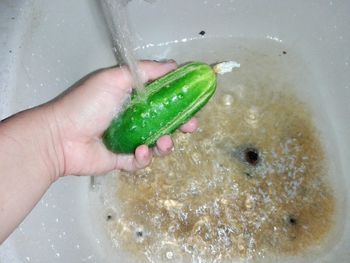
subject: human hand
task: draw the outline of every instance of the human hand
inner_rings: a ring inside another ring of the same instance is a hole
[[[164,155],[169,153],[173,145],[170,136],[164,136],[159,139],[156,146],[153,150],[144,145],[139,146],[136,150],[134,155],[122,155],[109,152],[102,142],[101,137],[114,117],[121,108],[125,99],[130,95],[132,84],[132,79],[126,67],[102,70],[86,78],[63,96],[55,100],[34,108],[20,112],[0,122],[0,180],[0,244],[21,222],[51,185],[61,176],[72,174],[79,175],[90,175],[99,174],[116,169],[127,170],[131,171],[145,167],[151,162],[152,154]],[[157,78],[176,68],[176,63],[160,63],[149,61],[140,62],[140,71],[142,79],[146,82]],[[193,132],[198,126],[196,119],[192,119],[180,129],[185,132]]]
[[[64,163],[60,165],[60,175],[76,174],[77,175],[86,175],[99,174],[116,169],[131,171],[143,168],[150,164],[153,154],[160,155],[165,155],[170,153],[173,147],[173,143],[171,139],[168,135],[162,137],[158,140],[155,149],[149,149],[146,145],[142,145],[137,148],[134,155],[115,154],[107,150],[101,140],[102,135],[109,125],[114,116],[120,111],[123,104],[130,94],[132,90],[132,79],[129,72],[126,67],[103,70],[97,73],[92,75],[78,85],[67,94],[56,101],[52,103],[53,120],[54,124],[49,124],[57,127],[53,130],[57,131],[58,140],[57,152],[61,153],[62,158],[58,158]],[[176,62],[161,63],[150,61],[144,61],[139,63],[139,68],[142,80],[146,82],[153,80],[176,68]],[[196,119],[192,119],[180,128],[183,132],[192,132],[197,129],[198,123]]]

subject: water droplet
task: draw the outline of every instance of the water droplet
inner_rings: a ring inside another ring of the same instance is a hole
[[[245,202],[245,206],[247,209],[251,209],[254,208],[255,204],[255,200],[253,196],[251,195],[247,195]]]
[[[226,94],[221,97],[221,101],[223,105],[228,106],[232,105],[232,104],[234,100],[233,96],[230,94]]]
[[[260,113],[258,108],[253,106],[247,111],[244,118],[247,123],[250,124],[253,128],[257,127],[258,121],[259,121]]]
[[[174,256],[173,252],[169,251],[166,253],[166,255],[167,259],[171,260],[173,257]]]

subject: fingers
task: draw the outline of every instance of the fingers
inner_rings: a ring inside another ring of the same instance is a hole
[[[154,61],[141,61],[139,64],[139,70],[140,76],[143,82],[146,82],[154,80],[162,76],[175,69],[176,69],[177,65],[175,61],[173,60],[169,60],[168,62],[164,63],[162,63]]]
[[[116,86],[119,90],[130,91],[130,89],[133,85],[133,80],[129,70],[127,66],[121,66],[123,67],[118,67],[105,70],[104,72],[100,73],[100,79],[104,81],[108,86],[116,88]],[[156,79],[175,69],[176,69],[177,65],[175,61],[171,60],[168,62],[163,63],[154,61],[142,61],[138,63],[138,68],[141,80],[145,82]]]
[[[145,145],[140,145],[135,151],[135,155],[117,155],[116,164],[116,169],[132,172],[147,167],[151,163],[153,155],[152,151],[149,147]],[[156,146],[153,150],[154,154],[158,156],[163,156],[167,155],[171,153],[173,147],[173,143],[171,138],[168,134],[158,139]]]
[[[142,145],[137,147],[134,155],[117,155],[116,164],[116,169],[132,172],[147,167],[151,163],[153,155],[151,150],[147,145]],[[153,151],[157,156],[164,156],[171,153],[173,147],[173,143],[171,138],[168,134],[158,139],[156,146]]]
[[[166,135],[159,138],[156,144],[156,146],[153,150],[156,156],[163,156],[167,155],[171,153],[173,149],[173,143],[172,138],[168,135]],[[184,132],[185,133],[190,133],[195,132],[198,128],[198,120],[195,118],[191,118],[189,121],[180,127],[180,131]]]
[[[136,150],[134,155],[118,155],[117,160],[116,169],[127,171],[134,171],[145,168],[151,163],[153,155],[151,149],[145,145],[140,145]],[[173,149],[173,143],[172,138],[168,135],[164,135],[158,139],[156,145],[153,149],[154,155],[159,156],[165,156],[171,153]],[[180,127],[181,132],[192,133],[198,129],[198,121],[196,118],[192,118],[185,124]]]
[[[140,145],[142,146],[137,147],[135,151],[135,156],[133,164],[133,166],[137,168],[137,169],[141,169],[144,168],[150,164],[152,160],[152,152],[149,148],[149,147],[145,145]]]
[[[198,128],[199,124],[198,126],[198,119],[196,118],[191,118],[188,122],[184,124],[180,127],[180,131],[181,131],[185,133],[190,133],[195,132]]]
[[[163,156],[167,155],[171,153],[173,148],[173,142],[170,136],[168,135],[166,135],[159,138],[156,144],[156,146],[153,150],[155,154],[155,155],[159,156]]]
[[[116,164],[115,168],[119,170],[129,171],[130,172],[145,168],[146,167],[151,163],[152,159],[152,151],[146,145],[142,145],[138,147],[137,148],[134,155],[117,155]]]

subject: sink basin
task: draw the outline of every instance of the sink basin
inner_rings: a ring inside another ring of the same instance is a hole
[[[212,45],[212,59],[215,59],[215,50],[225,45],[225,41],[238,41],[243,47],[247,42],[262,41],[287,47],[299,57],[302,64],[293,64],[293,70],[300,66],[312,81],[307,90],[300,90],[300,94],[313,110],[316,124],[321,131],[322,142],[331,161],[332,181],[336,190],[337,204],[337,226],[329,246],[325,248],[321,258],[308,257],[295,262],[350,262],[350,225],[349,204],[350,173],[350,139],[348,135],[350,128],[348,117],[350,113],[350,33],[348,27],[350,23],[350,2],[345,0],[331,1],[313,0],[309,1],[297,0],[290,2],[271,0],[254,1],[238,0],[146,1],[132,0],[127,3],[131,26],[135,33],[135,45],[138,58],[157,59],[175,58],[181,62],[192,59],[191,54],[179,54],[176,47],[189,44],[204,50],[207,43]],[[91,0],[83,1],[5,0],[0,3],[1,44],[0,61],[0,115],[1,119],[21,110],[29,108],[52,99],[87,74],[99,68],[111,66],[116,64],[110,39],[98,2]],[[91,182],[89,177],[67,177],[59,180],[45,195],[32,212],[0,248],[0,262],[113,262],[118,261],[129,262],[125,254],[115,252],[94,215],[102,211],[92,208],[90,197]]]

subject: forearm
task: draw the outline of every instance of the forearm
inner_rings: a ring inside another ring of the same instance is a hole
[[[11,232],[16,228],[35,205],[53,182],[59,177],[61,169],[60,164],[60,155],[55,136],[55,127],[51,126],[48,120],[50,117],[50,111],[48,106],[41,107],[20,113],[0,123],[0,243],[4,241]]]

